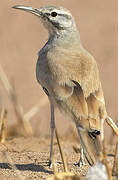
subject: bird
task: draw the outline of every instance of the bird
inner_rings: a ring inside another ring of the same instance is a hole
[[[82,150],[83,150],[84,156],[87,161],[91,166],[96,163],[98,157],[101,151],[101,142],[104,138],[103,131],[103,126],[104,122],[108,117],[106,109],[104,97],[97,64],[94,58],[84,47],[81,41],[79,32],[76,25],[74,18],[69,10],[59,6],[50,5],[38,8],[33,8],[29,6],[17,5],[13,7],[13,8],[25,11],[31,13],[35,15],[40,19],[44,26],[48,31],[49,35],[48,40],[42,49],[38,52],[38,58],[36,66],[36,77],[38,82],[41,86],[47,95],[49,99],[51,115],[50,120],[51,135],[50,152],[49,165],[52,161],[53,147],[53,142],[55,130],[55,108],[57,107],[63,114],[72,119],[76,126]],[[80,158],[78,165],[82,163]]]

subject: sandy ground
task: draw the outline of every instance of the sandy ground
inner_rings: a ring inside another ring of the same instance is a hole
[[[49,142],[41,139],[49,137],[49,119],[50,117],[48,101],[41,88],[36,81],[35,74],[35,67],[37,58],[37,54],[46,41],[48,37],[47,31],[44,28],[39,19],[30,14],[10,8],[15,5],[26,5],[36,7],[52,4],[53,5],[60,5],[69,9],[75,17],[76,22],[79,30],[84,47],[94,56],[98,64],[106,102],[107,111],[113,118],[115,120],[117,119],[118,95],[117,91],[118,87],[118,65],[118,0],[111,1],[105,0],[101,2],[97,0],[89,0],[85,1],[81,0],[44,0],[46,1],[40,0],[0,0],[0,62],[11,83],[14,84],[19,102],[22,106],[25,113],[29,111],[33,106],[39,103],[40,105],[39,112],[30,121],[33,129],[34,135],[38,136],[38,138],[21,138],[8,140],[5,144],[8,148],[7,152],[9,157],[11,157],[12,161],[17,164],[17,167],[22,175],[27,179],[44,179],[53,173],[45,164],[48,158],[49,152]],[[7,123],[8,131],[15,131],[14,124],[17,124],[17,119],[14,112],[12,104],[4,87],[0,80],[0,106],[4,106],[8,110]],[[72,141],[70,128],[73,127],[72,122],[67,120],[63,115],[56,111],[56,122],[60,136],[69,135],[68,140]],[[0,152],[0,179],[17,179],[17,175],[8,165],[8,161],[2,157],[1,159],[2,154]],[[64,144],[64,150],[68,155],[69,168],[82,174],[85,174],[85,170],[80,170],[73,166],[73,162],[79,158],[79,154],[74,153],[71,144],[65,141]],[[112,138],[110,128],[106,127],[106,135],[107,143],[112,142],[113,145],[116,141],[116,137]],[[57,157],[58,159],[59,155],[57,146],[56,147]],[[20,135],[20,127],[18,127],[17,131]]]
[[[15,138],[7,140],[5,144],[1,146],[0,161],[0,180],[5,180],[9,179],[12,180],[16,180],[21,178],[22,180],[31,179],[31,180],[35,179],[39,180],[40,179],[42,180],[47,178],[48,177],[53,175],[53,168],[49,168],[48,166],[49,150],[49,140],[41,139],[34,137],[25,138],[21,137],[23,138]],[[80,155],[73,150],[73,145],[75,145],[75,144],[71,143],[67,140],[65,141],[61,140],[61,143],[63,151],[67,160],[67,166],[69,171],[78,174],[81,178],[81,180],[84,180],[85,178],[86,173],[89,166],[86,163],[86,165],[79,168],[80,167],[74,165],[79,159]],[[63,172],[62,159],[61,161],[59,150],[57,144],[55,140],[54,147],[54,158],[58,172]],[[114,152],[114,147],[112,146],[107,149],[107,153],[113,154]],[[113,157],[111,158],[112,157],[108,158],[111,166],[112,168],[113,161]],[[17,170],[12,168],[11,167],[9,163],[15,164]],[[6,152],[6,153],[5,157],[2,152]],[[76,147],[80,147],[76,144],[75,148]]]
[[[22,179],[45,179],[50,176],[53,175],[53,169],[48,167],[49,149],[49,140],[42,139],[31,137],[29,138],[18,138],[10,139],[4,144],[6,145],[2,145],[2,151],[0,152],[4,151],[8,154],[6,158],[1,152],[0,165],[0,179],[12,179],[16,180],[19,179],[17,171],[13,170],[9,165],[8,160],[10,159],[9,163],[10,162],[11,162],[17,166],[18,171],[22,177]],[[79,158],[79,154],[75,153],[72,147],[72,143],[68,143],[70,142],[68,140],[67,143],[63,142],[62,143],[63,150],[65,155],[66,155],[68,163],[68,168],[69,170],[79,174],[84,178],[86,171],[86,170],[88,166],[87,165],[82,167],[83,168],[79,168],[73,165]],[[54,147],[54,153],[55,161],[57,164],[56,166],[58,170],[58,172],[62,172],[63,170],[62,162],[60,156],[59,150],[56,142],[55,140]]]

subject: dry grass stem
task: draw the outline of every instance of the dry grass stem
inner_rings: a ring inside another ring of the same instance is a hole
[[[37,114],[43,105],[44,106],[47,102],[47,97],[44,98],[44,97],[40,99],[40,103],[39,103],[33,107],[24,115],[24,120],[25,118],[28,122],[34,115],[35,117],[36,112]]]
[[[9,95],[9,97],[12,92],[12,87],[8,80],[8,79],[4,71],[3,70],[2,66],[0,64],[0,78],[3,84]]]
[[[102,162],[105,166],[107,171],[108,176],[108,180],[112,180],[112,172],[107,159],[107,155],[105,145],[105,139],[102,144],[102,151],[103,155],[102,158],[103,156]]]
[[[118,176],[118,143],[116,144],[115,153],[114,162],[113,167],[112,174]]]
[[[55,127],[55,132],[57,141],[59,148],[59,149],[61,156],[62,161],[64,169],[64,172],[68,172],[67,163],[65,159],[65,157],[62,149],[58,135],[57,129]]]
[[[7,91],[10,98],[12,102],[16,116],[18,120],[19,124],[23,126],[26,133],[26,134],[31,135],[33,134],[32,128],[29,122],[24,119],[23,108],[18,101],[18,99],[14,88],[10,83],[8,80],[7,76],[4,71],[2,67],[1,66],[0,64],[0,78],[4,86]]]
[[[11,97],[12,102],[16,116],[18,121],[21,126],[22,124],[23,129],[24,127],[25,134],[29,135],[33,135],[33,132],[30,122],[25,119],[24,120],[24,115],[23,108],[18,101],[18,100],[15,89],[12,85],[12,93],[10,97]]]
[[[7,111],[3,108],[2,108],[0,116],[0,142],[3,143],[5,142],[6,136],[6,130],[7,122],[6,124],[7,120]]]
[[[4,157],[7,161],[8,162],[10,167],[12,168],[15,173],[16,171],[17,177],[19,180],[24,180],[24,178],[21,174],[20,172],[14,164],[10,156],[8,156],[7,152],[3,151],[2,152],[2,153]]]
[[[117,135],[118,137],[118,128],[116,124],[114,122],[109,116],[108,118],[107,116],[106,121],[108,124],[113,130]]]
[[[53,163],[53,168],[54,174],[57,174],[58,172],[57,166],[56,166],[55,162],[51,162]]]
[[[57,174],[58,172],[57,163],[56,165],[54,157],[53,155],[52,163],[54,174]]]

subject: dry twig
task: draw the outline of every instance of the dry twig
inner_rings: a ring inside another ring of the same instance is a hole
[[[26,114],[25,112],[24,119],[26,119],[28,121],[37,113],[38,113],[41,108],[41,107],[45,105],[47,101],[47,96],[45,99],[44,97],[40,99],[40,103],[39,103],[31,108]]]
[[[114,122],[109,116],[108,118],[107,116],[106,121],[108,124],[113,130],[117,135],[118,137],[118,128],[116,124]]]
[[[7,117],[6,119],[7,115],[7,111],[3,108],[2,108],[0,116],[0,142],[3,143],[5,142],[6,136],[6,125]]]
[[[112,174],[118,176],[118,143],[116,144],[115,153],[114,162],[113,167]]]
[[[55,132],[58,145],[61,157],[64,169],[64,172],[68,172],[67,163],[65,159],[65,157],[62,149],[58,135],[57,129],[55,127]]]
[[[107,157],[107,155],[105,145],[105,139],[102,144],[102,151],[103,157],[102,155],[103,158],[101,162],[105,165],[107,172],[108,176],[108,180],[112,180],[112,174],[111,169],[108,162]]]
[[[18,101],[18,99],[14,88],[10,83],[8,80],[8,79],[2,67],[0,65],[0,78],[4,86],[7,91],[10,98],[12,102],[16,116],[18,120],[19,124],[23,126],[25,131],[28,135],[32,135],[33,133],[32,128],[29,122],[30,121],[25,120],[24,117],[23,112],[23,108]]]

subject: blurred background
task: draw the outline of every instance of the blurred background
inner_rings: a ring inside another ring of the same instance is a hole
[[[48,136],[50,131],[49,128],[49,122],[50,116],[48,100],[46,96],[39,85],[36,80],[35,73],[35,69],[37,58],[38,51],[43,47],[46,42],[48,38],[48,34],[38,18],[31,14],[10,8],[15,5],[22,5],[31,6],[36,8],[47,5],[58,5],[63,6],[71,11],[76,21],[77,26],[80,32],[80,36],[84,46],[95,58],[99,67],[100,75],[106,101],[107,111],[110,116],[115,120],[118,118],[118,113],[117,109],[118,105],[118,72],[117,68],[118,64],[118,1],[116,0],[112,1],[104,0],[101,2],[97,0],[73,0],[75,1],[69,0],[1,0],[0,3],[0,63],[6,74],[10,82],[14,84],[19,103],[23,106],[24,113],[28,112],[31,108],[37,104],[40,104],[38,113],[30,119],[31,124],[35,135]],[[13,124],[16,123],[16,119],[11,101],[8,96],[8,94],[4,87],[2,82],[0,80],[0,105],[5,107],[8,112],[8,128],[12,127]],[[58,127],[60,135],[67,133],[71,133],[70,128],[72,126],[72,122],[65,119],[65,117],[57,111],[56,114],[56,123]],[[110,128],[107,128],[107,134],[110,134]]]

